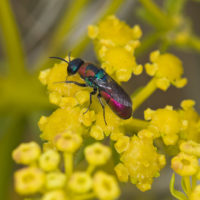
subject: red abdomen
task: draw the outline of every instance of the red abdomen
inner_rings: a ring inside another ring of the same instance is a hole
[[[131,117],[132,113],[132,107],[133,106],[127,105],[120,103],[113,98],[112,99],[111,95],[103,91],[100,91],[101,96],[105,99],[107,103],[113,111],[115,113],[121,118],[123,119],[127,119]]]

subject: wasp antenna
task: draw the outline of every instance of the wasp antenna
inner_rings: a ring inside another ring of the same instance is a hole
[[[60,57],[48,57],[51,58],[58,59],[63,61],[69,64],[70,63],[66,60]]]
[[[71,58],[70,60],[71,55],[71,51],[70,50],[68,54],[69,60],[69,62],[71,62]]]

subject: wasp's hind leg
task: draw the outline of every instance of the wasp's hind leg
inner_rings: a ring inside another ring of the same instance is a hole
[[[92,96],[96,94],[97,90],[97,88],[93,88],[93,90],[90,94],[90,101],[89,105],[87,109],[83,114],[86,114],[90,108],[90,107],[92,103]]]
[[[105,107],[101,99],[101,95],[100,92],[97,96],[99,101],[101,105],[103,110],[103,114],[105,125],[107,125],[107,123],[105,117]]]

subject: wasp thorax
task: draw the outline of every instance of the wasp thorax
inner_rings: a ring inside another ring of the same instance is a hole
[[[84,62],[82,59],[78,58],[75,59],[69,62],[67,70],[68,74],[68,75],[72,75],[75,74]]]

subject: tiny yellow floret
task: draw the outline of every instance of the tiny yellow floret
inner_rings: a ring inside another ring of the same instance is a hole
[[[62,190],[53,190],[51,191],[50,191],[44,194],[41,200],[67,200],[65,192]]]
[[[63,188],[66,184],[66,177],[64,173],[57,171],[53,172],[51,172],[47,174],[46,175],[46,180],[45,185],[48,190],[59,189]]]
[[[39,161],[39,165],[41,169],[44,169],[42,170],[49,172],[47,171],[52,171],[56,169],[57,169],[58,165],[60,161],[60,156],[58,152],[52,149],[50,149],[46,151],[40,156]]]
[[[198,170],[198,160],[195,156],[186,154],[186,153],[181,152],[176,156],[172,158],[171,162],[171,166],[174,171],[181,176],[191,176],[195,174]]]
[[[91,190],[93,183],[92,179],[89,174],[88,174],[85,172],[75,172],[71,177],[68,184],[70,189],[71,190],[76,193],[85,193],[89,191],[90,190]]]
[[[101,144],[102,143],[94,143],[94,144],[87,146],[84,151],[85,157],[89,164],[96,166],[97,165],[102,165],[106,163],[110,157],[111,156],[111,152],[110,148],[106,146]]]
[[[42,190],[43,187],[45,182],[45,174],[38,168],[30,167],[25,168],[21,169],[16,172],[15,173],[15,188],[18,193],[22,195],[27,195],[34,194]]]
[[[23,143],[21,144],[13,151],[12,156],[16,163],[20,164],[24,164],[26,165],[30,164],[34,162],[39,158],[41,151],[40,147],[37,143],[33,142],[28,142],[30,143]]]
[[[121,163],[120,163],[116,165],[114,169],[117,175],[118,179],[122,182],[127,182],[128,180],[129,174],[127,168]]]
[[[60,151],[68,152],[69,153],[73,153],[79,148],[82,143],[82,137],[77,134],[70,131],[66,131],[62,133],[57,135],[55,138],[55,142],[56,148]]]
[[[94,176],[94,183],[93,185],[94,191],[97,196],[100,200],[107,200],[105,199],[113,200],[118,198],[120,194],[119,186],[118,185],[116,179],[112,176],[107,174],[102,171],[98,171]]]

